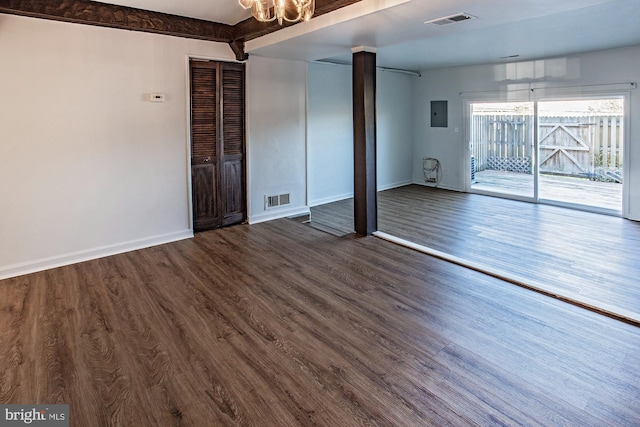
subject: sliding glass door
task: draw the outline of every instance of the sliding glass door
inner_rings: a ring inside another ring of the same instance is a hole
[[[496,193],[526,198],[534,198],[534,102],[514,102],[510,103],[471,103],[471,187],[473,191]]]
[[[537,202],[541,201],[618,214],[622,209],[622,195],[624,148],[624,103],[622,98],[591,99],[552,101],[499,103],[470,103],[470,139],[471,191]]]
[[[575,205],[584,205],[603,210],[620,211],[622,207],[623,155],[624,134],[623,117],[624,104],[622,99],[593,99],[574,101],[550,101],[538,103],[539,199]]]

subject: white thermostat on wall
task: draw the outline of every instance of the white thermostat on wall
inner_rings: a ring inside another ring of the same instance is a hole
[[[148,100],[151,102],[165,102],[165,94],[163,93],[151,93],[149,94],[148,95]]]

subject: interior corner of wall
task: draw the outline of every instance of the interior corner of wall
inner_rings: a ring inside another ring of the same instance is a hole
[[[310,212],[309,206],[302,206],[286,209],[276,210],[269,212],[261,213],[248,216],[248,223],[251,225],[274,220],[279,219],[292,217],[302,215],[309,214]]]

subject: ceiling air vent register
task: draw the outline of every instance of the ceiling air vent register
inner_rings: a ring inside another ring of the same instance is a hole
[[[464,13],[457,14],[431,20],[425,22],[425,24],[431,24],[441,26],[462,22],[474,19],[476,19],[476,17],[472,15]]]

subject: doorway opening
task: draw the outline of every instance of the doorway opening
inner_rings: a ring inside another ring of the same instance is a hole
[[[624,99],[620,97],[590,99],[495,103],[491,102],[475,102],[470,104],[471,192],[482,193],[530,201],[554,204],[612,214],[621,215],[623,206],[624,130]]]

